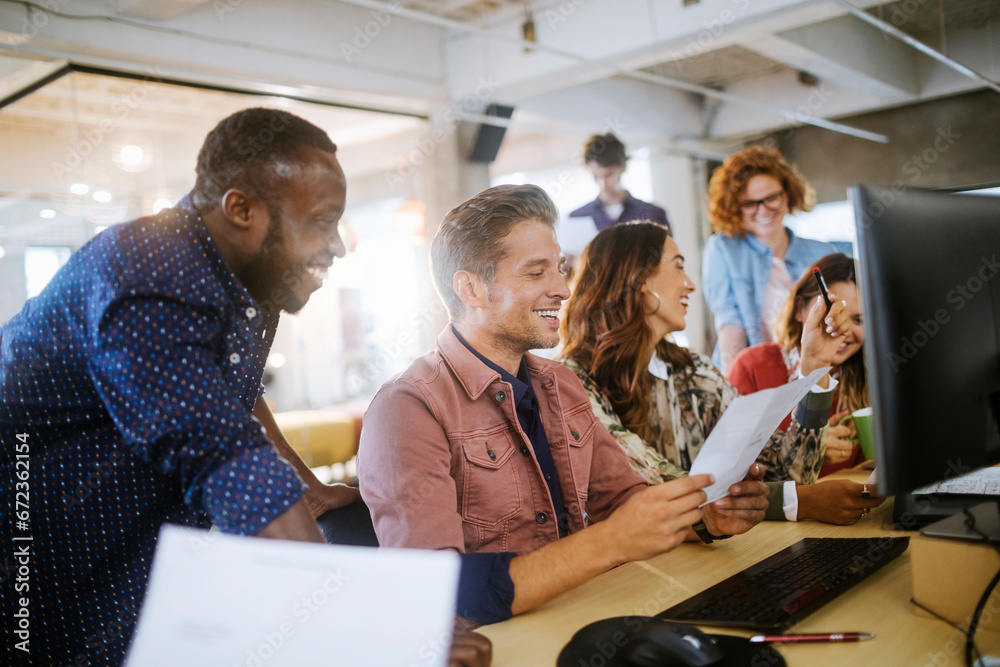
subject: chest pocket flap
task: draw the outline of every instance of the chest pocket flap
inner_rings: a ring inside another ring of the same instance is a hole
[[[592,441],[596,428],[602,425],[594,418],[593,413],[589,404],[583,404],[582,406],[573,408],[566,413],[565,418],[567,428],[568,444],[572,447],[580,447]]]
[[[499,428],[486,431],[464,433],[460,438],[466,464],[463,468],[461,511],[464,519],[482,525],[492,525],[515,516],[521,507],[521,491],[515,462],[512,458],[517,449],[505,425]]]

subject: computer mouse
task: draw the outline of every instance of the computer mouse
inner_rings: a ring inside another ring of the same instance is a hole
[[[686,624],[652,621],[644,626],[633,635],[623,649],[623,656],[628,664],[634,667],[707,667],[721,664],[724,657],[723,653],[713,639],[695,627]]]

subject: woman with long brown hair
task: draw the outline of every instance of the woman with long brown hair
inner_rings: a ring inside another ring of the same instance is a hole
[[[706,357],[679,346],[665,337],[684,328],[688,301],[696,287],[684,270],[684,258],[664,228],[650,223],[631,223],[602,230],[585,250],[561,326],[563,362],[577,373],[589,393],[594,412],[626,452],[633,467],[649,481],[655,483],[685,475],[721,414],[738,394]],[[776,432],[758,459],[772,488],[767,519],[808,518],[798,512],[796,485],[815,483],[823,458],[823,435],[832,399],[828,377],[802,400],[786,432]],[[847,330],[847,314],[838,298],[828,314],[818,304],[809,310],[802,339],[800,367],[804,374],[829,364]],[[851,510],[855,519],[879,501],[861,499]]]
[[[835,253],[817,260],[803,273],[776,320],[776,342],[763,344],[742,350],[726,377],[743,395],[782,385],[797,377],[804,323],[809,309],[820,297],[820,291],[813,274],[813,268],[819,268],[829,288],[845,302],[849,318],[849,328],[841,346],[831,360],[833,367],[832,374],[839,382],[834,398],[821,477],[840,469],[857,465],[865,460],[858,446],[846,438],[851,435],[851,426],[835,425],[845,415],[870,405],[863,356],[864,331],[853,259],[841,253]],[[788,423],[787,419],[780,428],[785,429]]]

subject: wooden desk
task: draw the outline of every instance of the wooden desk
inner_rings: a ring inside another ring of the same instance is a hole
[[[593,621],[614,616],[653,615],[718,582],[805,537],[869,537],[887,535],[917,535],[914,531],[893,531],[882,527],[892,517],[892,499],[853,526],[836,526],[815,522],[763,522],[746,534],[715,544],[686,543],[674,551],[646,561],[622,565],[526,614],[479,629],[494,642],[494,667],[552,667],[561,649],[578,629]],[[910,550],[792,628],[792,632],[862,631],[875,633],[876,638],[862,643],[781,645],[777,648],[790,666],[839,665],[848,660],[856,664],[942,667],[964,665],[964,634],[942,621],[916,616],[911,603]],[[1000,632],[978,631],[977,647],[995,654],[1000,646]],[[708,633],[750,636],[756,633],[703,626]],[[869,473],[851,472],[842,475],[862,482]]]

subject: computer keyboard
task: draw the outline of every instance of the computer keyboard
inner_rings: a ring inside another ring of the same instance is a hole
[[[690,623],[765,630],[785,629],[828,602],[902,553],[908,547],[909,537],[879,537],[875,538],[806,538],[688,599],[658,614],[659,618]]]

